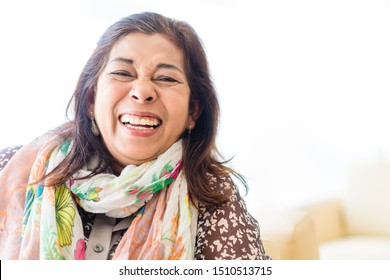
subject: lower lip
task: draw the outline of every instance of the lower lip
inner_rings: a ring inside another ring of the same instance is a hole
[[[119,122],[121,127],[123,127],[126,131],[128,133],[132,135],[132,136],[143,137],[149,137],[157,133],[160,127],[160,126],[157,127],[153,129],[138,129],[124,125],[122,122]]]

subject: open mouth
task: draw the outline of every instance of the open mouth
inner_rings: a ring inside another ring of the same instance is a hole
[[[127,127],[139,130],[151,130],[155,129],[159,126],[161,125],[162,121],[159,119],[155,117],[145,116],[141,116],[130,114],[124,114],[120,116],[120,120],[124,126],[125,125]]]

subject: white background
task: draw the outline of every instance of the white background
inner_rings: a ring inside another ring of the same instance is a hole
[[[136,12],[153,11],[188,22],[196,29],[203,41],[208,55],[213,78],[218,91],[222,112],[218,143],[226,158],[234,157],[230,164],[249,179],[250,191],[246,198],[250,207],[283,207],[342,192],[346,185],[348,168],[354,164],[389,161],[390,157],[390,1],[383,0],[271,1],[220,1],[204,0],[182,1],[133,1],[129,0],[87,1],[16,1],[0,2],[0,148],[25,143],[65,121],[65,109],[73,91],[79,74],[100,36],[109,25],[122,17]]]

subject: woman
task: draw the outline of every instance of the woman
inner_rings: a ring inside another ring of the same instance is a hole
[[[22,148],[17,153],[8,152],[7,160],[12,157],[0,174],[0,185],[4,190],[0,202],[0,258],[5,259],[263,259],[267,258],[261,243],[258,224],[247,212],[243,201],[230,176],[234,175],[243,181],[242,177],[219,161],[215,142],[219,112],[218,102],[210,77],[206,57],[201,43],[194,30],[186,23],[170,19],[154,13],[141,13],[124,18],[111,26],[102,36],[81,74],[70,105],[74,106],[74,120],[48,133]]]

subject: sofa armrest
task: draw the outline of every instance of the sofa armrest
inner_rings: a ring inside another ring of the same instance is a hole
[[[314,220],[315,228],[319,244],[320,243],[345,236],[346,231],[344,218],[342,212],[342,206],[340,198],[330,198],[322,200],[298,207],[303,210],[309,213]]]
[[[305,211],[291,210],[273,211],[260,213],[257,217],[261,228],[262,239],[267,255],[276,260],[302,260],[319,259],[319,249],[315,231],[314,222],[310,216]]]

